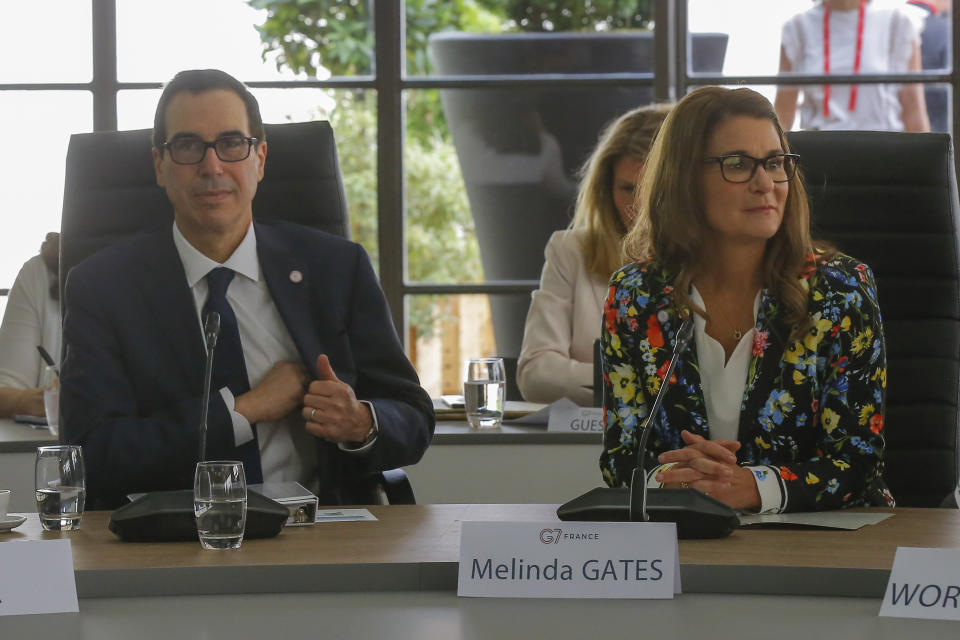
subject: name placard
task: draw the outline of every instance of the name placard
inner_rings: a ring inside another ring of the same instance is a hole
[[[78,612],[78,604],[71,546],[69,539],[11,542],[0,543],[0,616],[11,615]]]
[[[561,432],[594,432],[599,434],[603,432],[603,408],[590,408],[580,407],[568,399],[563,399],[551,404],[548,420],[548,431]]]
[[[458,588],[458,595],[477,597],[623,598],[668,599],[681,592],[676,527],[674,523],[488,522],[462,522]]]
[[[898,547],[896,553],[892,571],[879,615],[883,616],[948,620],[960,620],[960,549]]]

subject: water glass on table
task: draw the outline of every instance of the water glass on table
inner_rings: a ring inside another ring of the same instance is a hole
[[[48,387],[43,390],[43,397],[44,407],[48,428],[53,435],[58,435],[59,403],[59,383],[55,382],[54,384]]]
[[[35,482],[37,507],[42,527],[48,531],[65,531],[79,529],[85,503],[85,471],[82,447],[77,445],[57,445],[37,447],[35,466]]]
[[[203,549],[235,549],[241,546],[244,534],[247,509],[247,488],[243,463],[238,461],[206,461],[197,463],[194,485],[194,502],[195,516],[198,534]]]
[[[503,417],[506,380],[503,358],[476,358],[467,360],[464,377],[464,401],[467,420],[472,429],[492,429],[499,428]]]

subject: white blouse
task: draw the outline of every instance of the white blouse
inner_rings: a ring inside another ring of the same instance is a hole
[[[743,334],[727,362],[723,346],[705,332],[706,319],[694,314],[694,337],[707,418],[710,439],[737,440],[739,421],[748,369],[752,354],[752,346],[756,329],[752,328]],[[706,309],[705,303],[697,289],[691,285],[691,300],[700,307]],[[753,315],[755,324],[760,302],[759,290],[753,303]]]

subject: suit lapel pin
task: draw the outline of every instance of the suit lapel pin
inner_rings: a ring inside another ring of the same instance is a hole
[[[292,270],[289,274],[289,278],[291,282],[296,283],[300,283],[303,279],[303,274],[298,270]]]

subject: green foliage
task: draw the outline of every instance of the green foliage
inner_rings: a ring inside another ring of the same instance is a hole
[[[421,141],[408,137],[405,149],[406,187],[406,231],[408,277],[413,281],[450,283],[483,281],[482,270],[473,222],[454,147],[450,140],[438,137],[431,140]],[[436,312],[443,307],[444,296],[417,296],[412,298],[408,307],[410,323],[417,328],[419,335],[429,337],[433,335],[439,319]]]
[[[372,92],[330,91],[337,104],[329,115],[319,114],[329,119],[336,139],[340,166],[350,217],[352,239],[365,247],[374,262],[374,267],[378,269],[377,202],[377,128],[375,106],[375,97]]]
[[[453,283],[482,281],[482,269],[467,197],[437,91],[411,91],[406,93],[407,137],[405,148],[408,277],[413,281]],[[586,30],[591,31],[647,27],[652,15],[652,0],[406,0],[406,49],[407,73],[416,76],[433,72],[427,52],[429,34],[447,30],[477,32]],[[265,23],[258,28],[264,48],[263,57],[275,52],[278,69],[286,68],[309,77],[371,75],[374,57],[373,0],[246,0],[250,6],[267,11]],[[354,239],[364,245],[377,262],[376,113],[373,91],[330,91],[337,104],[328,116],[335,131]],[[415,296],[410,303],[410,321],[422,336],[432,335],[444,296]]]
[[[474,227],[453,144],[449,139],[437,137],[424,142],[409,138],[405,147],[406,235],[409,278],[414,281],[453,283],[482,281],[482,272]],[[336,135],[340,166],[350,214],[352,238],[366,248],[378,269],[376,153],[376,116],[374,95],[370,92],[332,91],[328,93],[336,101],[331,113],[317,112],[316,117],[329,119]],[[409,320],[421,336],[430,337],[435,329],[436,310],[442,307],[443,296],[416,296],[409,303]]]
[[[504,15],[522,31],[535,32],[588,31],[607,31],[615,29],[636,28],[648,28],[653,13],[652,0],[503,0],[489,3],[503,5]]]
[[[648,28],[653,15],[653,0],[406,0],[406,52],[408,73],[417,75],[430,73],[432,69],[427,53],[428,36],[432,33],[448,30],[494,33],[508,31],[604,31],[627,28]],[[268,11],[268,17],[263,27],[258,27],[265,50],[280,52],[276,65],[315,77],[323,67],[335,75],[357,75],[371,73],[374,47],[371,0],[247,0],[251,7]]]

